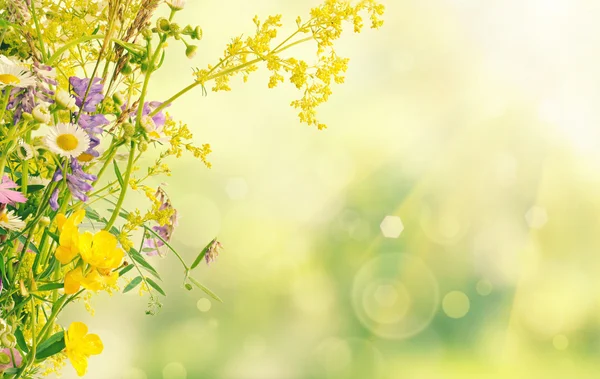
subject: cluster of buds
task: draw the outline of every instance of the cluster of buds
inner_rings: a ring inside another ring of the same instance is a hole
[[[197,46],[189,43],[185,40],[185,36],[189,37],[189,39],[198,41],[202,39],[203,33],[200,26],[193,27],[189,24],[183,28],[178,24],[171,21],[165,18],[159,18],[156,23],[156,26],[150,31],[153,33],[157,33],[162,36],[171,37],[184,43],[186,47],[186,56],[190,59],[194,57],[197,51]]]

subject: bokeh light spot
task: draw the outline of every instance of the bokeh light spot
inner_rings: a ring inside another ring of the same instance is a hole
[[[430,323],[437,309],[439,302],[439,293],[437,281],[427,266],[419,258],[406,254],[385,254],[375,258],[368,262],[360,269],[355,277],[352,294],[353,306],[358,317],[365,327],[382,338],[395,339],[408,338],[424,330]]]
[[[211,305],[212,305],[210,300],[206,298],[202,298],[197,301],[197,308],[202,312],[207,312],[211,309]]]
[[[163,368],[163,379],[187,379],[187,371],[181,363],[177,362],[172,362],[168,364]]]
[[[464,317],[468,312],[470,308],[470,303],[469,299],[467,295],[460,291],[452,291],[445,295],[442,303],[442,307],[447,316],[453,318],[458,319]]]
[[[560,335],[556,335],[553,339],[553,346],[558,350],[565,350],[568,348],[569,344],[569,338],[562,334],[558,334]]]
[[[480,280],[476,285],[476,290],[479,295],[483,296],[487,296],[492,292],[493,288],[493,287],[492,283],[488,280]]]
[[[404,227],[400,217],[396,216],[386,216],[380,225],[380,228],[384,237],[391,238],[398,238],[404,229]]]
[[[243,178],[232,178],[228,180],[226,185],[225,190],[230,199],[235,200],[241,200],[245,198],[247,194],[248,190],[248,186],[246,180]]]

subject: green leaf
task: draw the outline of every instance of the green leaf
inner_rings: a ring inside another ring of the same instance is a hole
[[[64,330],[53,335],[45,341],[40,344],[37,349],[36,356],[35,354],[36,359],[44,359],[60,352],[65,349]]]
[[[119,277],[121,277],[123,276],[132,269],[133,269],[134,265],[132,264],[130,264],[122,268],[119,272]]]
[[[113,160],[114,170],[120,185],[121,185],[122,189],[124,186],[124,181],[117,163],[116,164],[116,160]]]
[[[46,269],[40,276],[39,279],[43,279],[47,277],[53,272],[55,267],[57,263],[58,262],[54,256],[53,257],[52,255],[51,260]]]
[[[28,247],[28,248],[34,252],[34,253],[39,254],[39,252],[37,248],[33,243],[29,242]],[[25,244],[27,240],[27,238],[23,235],[22,235],[18,237],[18,240],[23,244]]]
[[[212,244],[216,241],[216,237],[207,244],[196,258],[190,267],[190,269],[193,269],[199,265],[199,264],[205,256],[209,249]]]
[[[195,285],[204,292],[211,297],[216,300],[222,303],[223,302],[221,298],[209,289],[200,283],[195,279],[192,277],[187,278]]]
[[[64,283],[47,283],[49,284],[45,284],[38,287],[38,291],[50,291],[64,288]]]
[[[162,288],[155,282],[151,279],[150,278],[146,278],[146,282],[153,288],[158,292],[164,296],[166,296],[166,294]]]
[[[131,258],[158,279],[160,280],[161,279],[159,274],[158,273],[151,264],[147,262],[143,256],[133,248],[131,248],[129,254]]]
[[[30,194],[38,191],[45,188],[43,185],[39,185],[38,184],[34,185],[29,185],[27,186],[27,190],[28,194]]]
[[[85,206],[86,216],[87,217],[95,221],[102,221],[102,219],[98,213],[98,212],[88,206]]]
[[[17,344],[21,350],[28,354],[29,350],[22,332],[20,327],[15,330],[14,334],[16,339]]]
[[[56,243],[59,243],[59,236],[56,234],[51,232],[46,229],[46,234],[50,236]]]
[[[132,290],[136,287],[142,282],[142,278],[141,276],[137,276],[124,288],[123,293],[126,293]]]

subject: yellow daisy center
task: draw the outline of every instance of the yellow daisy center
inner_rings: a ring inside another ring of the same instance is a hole
[[[11,74],[0,74],[0,82],[7,85],[18,84],[20,83],[20,79],[16,76]]]
[[[66,151],[71,151],[77,148],[79,142],[77,138],[77,137],[72,134],[62,134],[57,137],[56,142],[58,146],[62,149]]]
[[[0,222],[8,223],[9,221],[7,213],[4,213],[0,214]]]
[[[86,153],[82,153],[77,159],[81,162],[90,162],[94,157],[93,155]]]

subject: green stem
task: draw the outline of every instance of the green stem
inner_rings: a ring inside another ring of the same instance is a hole
[[[130,176],[133,169],[133,163],[136,149],[136,145],[135,141],[131,141],[128,163],[125,174],[123,180],[124,184],[114,210],[110,219],[103,230],[109,231],[119,214],[121,208],[129,185]]]
[[[184,267],[186,271],[186,275],[190,270],[190,269],[185,262],[181,256],[166,240],[153,230],[145,225],[143,225],[144,229],[151,233],[152,234],[164,243],[176,256],[180,261]]]
[[[261,57],[237,66],[227,69],[206,77],[202,82],[197,81],[186,87],[165,101],[150,114],[151,117],[155,115],[171,104],[177,99],[192,89],[209,81],[242,69],[249,66],[253,65],[259,62],[265,60]],[[314,38],[311,36],[294,42],[278,50],[274,50],[271,54],[275,54],[280,53],[294,46],[308,41]]]
[[[92,40],[104,39],[106,37],[103,35],[87,35],[71,41],[67,43],[57,50],[47,61],[47,65],[53,65],[55,61],[59,58],[67,51],[72,47],[84,42]]]
[[[35,1],[31,1],[31,13],[33,18],[38,39],[43,60],[43,62],[47,62],[47,54],[44,43],[36,13],[35,8]]]

